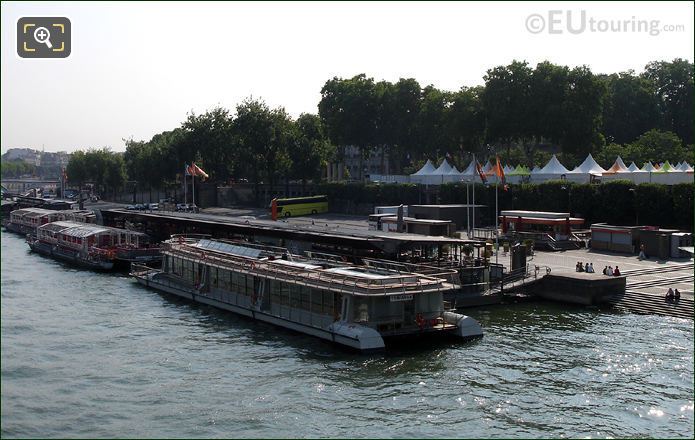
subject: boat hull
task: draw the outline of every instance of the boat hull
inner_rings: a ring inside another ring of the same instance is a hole
[[[304,324],[267,313],[251,305],[247,306],[230,304],[201,294],[197,294],[194,290],[157,281],[156,274],[148,274],[143,276],[134,275],[138,282],[150,288],[163,292],[172,294],[196,302],[209,305],[250,318],[323,339],[337,344],[364,352],[384,350],[385,346],[383,338],[374,330],[366,327],[337,322],[324,329]]]
[[[29,242],[29,246],[33,252],[78,266],[84,268],[101,271],[111,271],[114,267],[114,261],[93,261],[82,258],[78,254],[66,251],[61,249],[57,246],[52,246],[46,243],[42,243],[37,241]]]

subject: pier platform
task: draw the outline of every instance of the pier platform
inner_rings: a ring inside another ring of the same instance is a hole
[[[547,275],[538,283],[534,287],[534,293],[538,296],[547,300],[586,305],[595,305],[607,303],[611,297],[625,293],[626,281],[626,276],[606,276],[601,274],[578,272],[566,272],[562,273],[552,273]]]

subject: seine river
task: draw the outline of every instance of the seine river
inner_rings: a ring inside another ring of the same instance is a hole
[[[2,437],[497,437],[693,437],[693,321],[601,311],[539,303],[469,310],[487,332],[482,340],[466,343],[447,343],[368,356],[346,352],[321,341],[144,289],[123,274],[101,274],[75,269],[31,253],[21,237],[2,232],[2,355]]]

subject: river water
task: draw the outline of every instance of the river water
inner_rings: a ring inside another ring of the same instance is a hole
[[[448,342],[428,347],[403,348],[376,355],[349,353],[321,341],[145,289],[123,274],[99,274],[69,267],[29,252],[22,238],[2,232],[2,348],[2,437],[555,437],[693,437],[693,321],[655,316],[643,316],[540,303],[472,309],[468,313],[480,321],[486,333],[481,340],[465,343]]]

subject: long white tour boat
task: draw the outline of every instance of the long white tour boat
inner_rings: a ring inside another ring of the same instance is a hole
[[[294,256],[283,249],[246,243],[187,236],[174,236],[162,244],[163,261],[160,270],[134,264],[131,274],[141,283],[149,287],[317,337],[363,351],[384,349],[388,341],[413,336],[453,336],[461,338],[482,337],[483,332],[478,322],[472,318],[447,309],[443,300],[444,293],[457,288],[445,278],[415,273],[404,273],[379,267],[351,265],[340,261]]]

